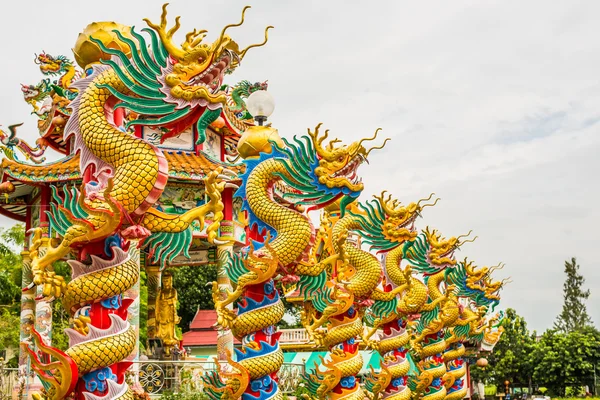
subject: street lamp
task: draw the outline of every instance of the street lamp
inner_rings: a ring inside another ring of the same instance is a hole
[[[238,141],[237,149],[240,156],[245,159],[259,157],[261,153],[271,153],[272,149],[271,142],[276,143],[279,147],[284,148],[285,146],[278,133],[277,129],[270,126],[263,126],[264,123],[273,112],[275,107],[275,102],[271,94],[264,90],[260,90],[251,94],[246,101],[246,107],[248,111],[254,118],[257,124],[247,128]]]
[[[254,92],[247,98],[246,103],[246,107],[250,114],[252,115],[259,126],[262,126],[269,116],[271,116],[274,110],[275,106],[274,98],[268,91],[264,90],[259,90]]]

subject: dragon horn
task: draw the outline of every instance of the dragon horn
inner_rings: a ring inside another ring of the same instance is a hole
[[[319,131],[323,123],[320,123],[315,127],[313,132],[311,132],[310,128],[307,129],[308,133],[312,140],[314,144],[317,154],[325,159],[329,159],[332,154],[328,149],[322,147],[322,143],[328,136],[330,130],[326,130],[323,136],[319,138]]]
[[[157,32],[168,53],[178,60],[184,59],[186,54],[184,50],[173,43],[173,35],[180,27],[180,18],[178,15],[175,20],[175,25],[167,31],[167,7],[170,3],[166,3],[162,5],[161,21],[158,25],[151,22],[148,18],[144,18],[144,20],[148,26]]]
[[[374,198],[379,202],[383,209],[385,214],[393,217],[393,213],[395,212],[394,207],[390,208],[389,205],[389,201],[391,198],[391,194],[387,200],[385,198],[386,193],[387,195],[387,190],[381,191],[381,195],[377,196],[378,195],[373,195]]]

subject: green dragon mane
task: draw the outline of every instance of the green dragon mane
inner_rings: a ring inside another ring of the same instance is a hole
[[[439,270],[431,266],[428,260],[428,253],[430,249],[430,245],[425,234],[421,232],[413,242],[405,242],[403,248],[403,258],[410,260],[413,270],[425,275],[425,282],[426,284],[429,276],[439,272]]]
[[[469,288],[467,285],[467,277],[465,264],[464,261],[458,263],[455,268],[446,269],[446,279],[448,283],[456,286],[457,290],[457,296],[462,297],[466,297],[474,301],[479,306],[488,306],[492,305],[492,310],[498,304],[498,300],[487,298],[485,292],[481,290]]]
[[[350,211],[351,214],[358,219],[361,227],[360,231],[364,242],[369,245],[371,249],[386,252],[392,250],[400,244],[392,242],[384,236],[383,227],[386,219],[386,215],[380,203],[375,200],[371,200],[364,203],[359,203],[359,208],[364,211],[367,215],[357,214]]]

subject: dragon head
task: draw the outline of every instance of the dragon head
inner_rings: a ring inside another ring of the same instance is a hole
[[[21,89],[25,102],[39,101],[50,93],[50,88],[51,84],[49,78],[41,80],[37,85],[29,85],[21,84]]]
[[[374,196],[375,200],[360,205],[361,213],[352,212],[359,220],[364,241],[374,249],[382,251],[389,251],[408,241],[414,241],[418,234],[415,228],[415,221],[425,207],[435,205],[439,199],[430,204],[423,204],[421,203],[432,199],[433,193],[426,199],[422,199],[415,203],[411,203],[405,206],[395,199],[390,195],[386,196],[385,190],[380,196]]]
[[[222,30],[218,38],[212,43],[202,43],[207,31],[195,29],[187,34],[184,42],[179,46],[173,43],[173,36],[180,27],[179,16],[175,21],[173,28],[167,29],[167,4],[163,5],[160,24],[156,24],[147,19],[143,20],[157,33],[168,55],[167,64],[158,80],[163,84],[161,91],[167,94],[168,99],[173,101],[182,106],[184,102],[206,106],[215,103],[222,104],[226,102],[226,93],[221,90],[224,75],[233,71],[245,56],[249,49],[262,46],[268,41],[268,31],[272,26],[266,28],[264,41],[258,44],[254,44],[242,49],[226,33],[229,28],[241,26],[244,21],[245,12],[250,6],[244,7],[240,23],[226,25]]]
[[[247,81],[244,81],[248,84],[244,87],[242,87],[243,91],[243,93],[242,93],[244,97],[249,97],[249,95],[257,91],[263,90],[267,90],[268,88],[268,81],[251,83]]]
[[[487,276],[483,279],[484,283],[484,291],[486,299],[492,300],[498,302],[500,299],[499,292],[506,284],[511,282],[510,278],[503,279],[502,281],[492,281],[491,277]]]
[[[274,140],[269,141],[275,149],[272,153],[261,153],[260,160],[246,160],[247,168],[244,176],[248,176],[259,163],[270,158],[278,159],[284,166],[287,173],[279,175],[286,187],[285,191],[281,191],[280,197],[296,206],[309,205],[308,211],[325,207],[339,200],[339,209],[343,215],[347,205],[353,202],[360,194],[364,187],[357,173],[357,169],[366,159],[372,150],[382,148],[389,139],[385,139],[383,145],[366,150],[362,143],[376,138],[378,130],[372,138],[360,140],[349,145],[337,145],[340,141],[335,139],[324,145],[323,143],[330,133],[327,129],[322,136],[319,131],[322,124],[318,124],[313,132],[308,128],[308,135],[300,137],[294,136],[293,141],[282,137],[283,147]],[[238,191],[238,195],[243,193],[246,189],[243,185]],[[254,217],[250,214],[250,222],[253,223]]]
[[[64,73],[68,68],[73,66],[72,62],[70,61],[64,56],[59,55],[58,57],[54,57],[44,52],[40,54],[35,56],[34,62],[39,65],[41,71],[44,75],[48,75],[53,76]]]
[[[461,238],[470,236],[471,232],[466,235],[461,235],[457,237],[452,237],[448,239],[442,237],[440,233],[435,229],[430,231],[427,226],[424,233],[430,246],[428,254],[428,259],[429,263],[439,269],[455,266],[457,262],[454,258],[454,251],[458,249],[462,244],[474,241],[477,237],[467,241],[461,241]]]
[[[375,149],[381,149],[389,139],[385,139],[384,143],[380,146],[371,148],[367,150],[363,145],[364,141],[374,140],[381,129],[377,129],[373,137],[359,140],[348,145],[336,145],[340,142],[337,138],[332,140],[326,145],[323,144],[329,133],[327,129],[321,137],[319,131],[321,124],[319,124],[312,133],[309,129],[308,133],[312,141],[317,157],[315,167],[312,173],[317,185],[323,188],[326,193],[338,192],[338,197],[342,194],[348,196],[348,200],[341,203],[340,207],[343,213],[346,205],[353,201],[360,193],[364,187],[362,180],[357,173],[358,168],[367,158],[370,152]]]
[[[40,94],[41,93],[39,87],[38,87],[31,85],[26,85],[22,84],[21,89],[24,98],[26,102],[36,99]]]
[[[439,199],[437,199],[431,204],[425,204],[421,205],[421,202],[430,200],[434,194],[433,193],[426,199],[422,199],[415,203],[411,203],[406,206],[401,205],[396,199],[392,200],[391,194],[386,201],[384,198],[385,192],[379,197],[375,196],[384,212],[386,217],[385,221],[382,227],[383,233],[386,239],[392,242],[401,243],[405,241],[413,241],[418,234],[415,228],[415,222],[424,207],[435,205]]]

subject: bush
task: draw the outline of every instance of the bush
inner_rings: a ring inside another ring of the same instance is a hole
[[[209,398],[206,394],[202,393],[174,393],[166,392],[161,395],[160,399],[163,400],[209,400]]]

